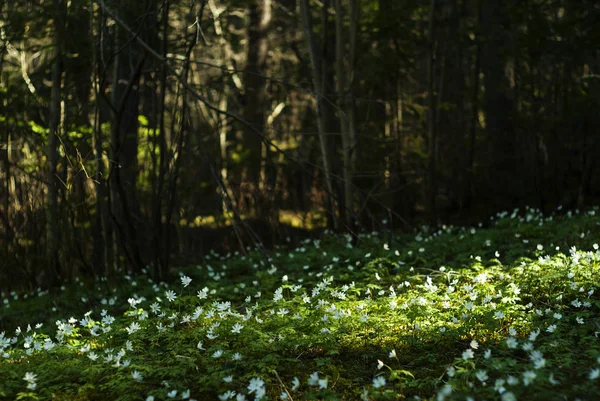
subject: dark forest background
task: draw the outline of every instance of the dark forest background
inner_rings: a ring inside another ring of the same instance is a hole
[[[170,265],[197,258],[212,248],[243,252],[245,247],[287,242],[324,227],[343,233],[388,229],[408,230],[420,223],[479,221],[483,216],[527,205],[545,210],[580,207],[598,202],[600,195],[600,3],[594,0],[129,0],[3,0],[0,7],[0,289],[57,285],[75,276],[108,277],[149,268],[155,280],[168,280]]]

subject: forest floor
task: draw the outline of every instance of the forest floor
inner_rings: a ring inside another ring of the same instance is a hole
[[[256,250],[247,256],[208,254],[195,265],[179,267],[179,279],[173,284],[154,283],[148,276],[125,276],[117,282],[72,283],[57,293],[1,294],[0,309],[0,399],[43,400],[398,400],[595,400],[600,392],[600,248],[600,212],[596,209],[579,213],[558,211],[550,217],[531,209],[500,214],[476,227],[445,227],[434,232],[424,228],[410,235],[393,235],[388,232],[364,234],[356,247],[348,237],[326,236],[320,240],[307,240],[294,249],[283,247],[271,251],[269,260]]]

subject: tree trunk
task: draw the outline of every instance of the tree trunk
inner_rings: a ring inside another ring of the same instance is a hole
[[[469,130],[469,134],[466,152],[466,181],[464,185],[462,197],[462,207],[467,211],[470,207],[472,202],[474,187],[473,189],[475,174],[475,168],[476,138],[479,125],[479,111],[480,75],[481,47],[481,39],[478,35],[476,39],[475,60],[472,75],[473,82],[472,85],[471,111]],[[479,3],[477,13],[477,20],[479,26],[481,23],[481,3]]]
[[[335,0],[336,20],[336,83],[337,101],[343,152],[343,174],[344,200],[340,209],[340,216],[343,216],[347,230],[353,230],[354,222],[353,187],[353,177],[356,160],[355,138],[356,138],[352,92],[352,86],[357,25],[358,13],[358,0],[350,0],[350,14],[348,40],[346,40],[344,10],[342,0]],[[346,42],[348,42],[348,51],[346,51]],[[347,64],[345,60],[346,53],[348,57]]]
[[[154,231],[153,243],[154,245],[154,269],[153,274],[156,280],[167,280],[169,265],[170,248],[164,244],[166,238],[170,236],[168,235],[169,226],[168,222],[163,222],[163,204],[164,190],[167,171],[168,154],[165,125],[165,102],[167,87],[167,66],[163,63],[161,66],[160,91],[158,109],[158,135],[159,157],[156,188],[153,203]],[[167,45],[168,41],[168,22],[170,1],[163,1],[162,21],[163,25],[161,43],[162,48],[161,51],[162,56],[166,58],[168,49]]]
[[[523,189],[523,179],[526,172],[519,168],[520,162],[516,154],[516,141],[513,120],[513,104],[510,94],[510,88],[508,80],[505,74],[506,60],[506,51],[507,13],[501,0],[485,0],[482,6],[482,15],[481,24],[484,42],[481,55],[481,66],[484,77],[483,81],[485,89],[483,97],[483,106],[485,113],[485,127],[487,135],[489,157],[490,161],[488,183],[484,192],[491,207],[490,213],[497,211],[499,208],[510,209],[517,206],[522,202]]]
[[[55,37],[54,46],[54,59],[52,69],[52,80],[51,97],[49,107],[49,128],[48,151],[48,175],[47,179],[48,185],[47,227],[46,231],[47,239],[47,260],[49,271],[51,276],[50,281],[52,285],[57,285],[61,282],[62,274],[60,263],[58,219],[58,193],[60,183],[57,176],[58,156],[58,131],[61,114],[61,101],[60,97],[61,83],[62,32],[62,26],[63,16],[61,10],[62,1],[58,0],[54,0],[55,15],[54,20]]]
[[[437,149],[438,145],[437,130],[437,105],[435,93],[435,61],[436,51],[435,34],[436,4],[436,0],[431,0],[430,7],[428,35],[429,45],[429,55],[427,67],[428,71],[428,181],[428,186],[427,193],[429,218],[432,225],[437,223],[436,200],[437,196]]]
[[[138,235],[134,220],[135,216],[139,216],[139,208],[136,197],[138,134],[138,115],[139,95],[137,86],[145,58],[136,42],[132,42],[124,30],[117,26],[115,35],[117,47],[125,45],[115,57],[113,84],[113,102],[114,112],[111,133],[111,152],[110,191],[113,220],[117,228],[116,232],[119,245],[134,271],[140,272],[143,266],[139,250]],[[130,21],[139,15],[133,10],[127,10],[122,18],[126,21]]]
[[[264,135],[269,135],[265,130],[266,88],[267,81],[265,77],[267,70],[268,44],[268,32],[271,21],[271,0],[251,1],[249,6],[248,47],[246,68],[244,74],[244,85],[245,93],[243,118],[253,126],[244,128],[244,146],[249,153],[244,174],[244,178],[251,192],[248,196],[254,200],[255,212],[258,216],[263,216],[267,211],[268,206],[263,204],[266,197],[260,191],[262,157],[262,139],[255,131],[260,131]]]
[[[323,82],[322,55],[320,47],[316,40],[312,24],[312,17],[308,0],[300,0],[300,6],[305,38],[309,49],[313,76],[313,84],[315,92],[317,124],[323,166],[324,178],[328,194],[329,208],[329,212],[334,230],[338,230],[338,223],[334,206],[335,204],[335,197],[332,183],[331,168],[331,163],[327,143],[324,120],[323,99]]]

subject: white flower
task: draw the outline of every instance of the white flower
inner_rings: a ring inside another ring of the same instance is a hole
[[[183,286],[186,287],[191,283],[192,279],[190,277],[183,275],[180,279],[182,283]]]
[[[236,394],[234,391],[228,391],[220,395],[218,395],[219,400],[224,401],[228,400],[233,398]]]
[[[197,291],[197,296],[200,300],[205,299],[207,298],[209,290],[207,287],[204,287],[201,291]]]
[[[242,359],[242,355],[238,352],[237,352],[233,354],[232,359],[235,361],[240,361]]]
[[[518,344],[517,340],[513,337],[510,337],[506,339],[506,344],[508,348],[515,349],[518,345]]]
[[[295,376],[292,382],[292,390],[294,391],[298,389],[300,385],[300,382],[298,378],[296,377]]]
[[[264,387],[260,387],[262,388],[257,389],[255,395],[255,401],[258,401],[262,399],[266,394],[266,388]]]
[[[537,376],[535,372],[531,371],[525,371],[523,374],[523,382],[525,386],[528,386],[536,377]]]
[[[538,328],[537,330],[530,332],[529,336],[529,340],[531,341],[535,341],[536,340],[538,335],[540,334],[540,330]]]
[[[517,399],[515,395],[511,392],[504,392],[501,397],[501,401],[517,401]]]
[[[480,382],[485,382],[489,377],[486,371],[484,370],[478,370],[475,375]]]
[[[449,384],[445,384],[447,385],[442,386],[437,394],[437,401],[443,401],[447,398],[446,397],[452,394],[452,386]]]
[[[233,376],[227,376],[227,377],[222,378],[223,382],[227,383],[231,383],[233,380]]]
[[[165,296],[169,302],[173,302],[177,297],[174,291],[170,290],[166,290],[168,291],[165,291]]]
[[[222,350],[219,350],[215,351],[212,355],[212,357],[216,359],[217,358],[221,357],[223,353],[223,351]]]
[[[494,390],[498,392],[500,394],[504,393],[506,390],[504,386],[506,380],[498,378],[500,379],[496,379],[496,380],[494,384]]]
[[[139,371],[136,370],[132,372],[132,378],[137,381],[140,382],[143,380],[143,377]]]
[[[126,332],[127,330],[128,334],[131,334],[139,330],[140,329],[140,325],[136,322],[132,322],[126,329]]]
[[[454,376],[456,373],[456,369],[452,366],[447,369],[447,375],[450,377],[454,377]]]
[[[600,377],[600,369],[598,368],[594,368],[596,369],[592,369],[589,374],[589,378],[590,380],[594,380]]]
[[[383,362],[380,360],[378,360],[378,362],[377,369],[379,370],[384,366],[384,362]]]
[[[284,288],[280,287],[276,289],[274,293],[273,301],[276,302],[281,301],[279,300],[283,299],[283,295],[282,293],[283,289]]]
[[[390,358],[395,358],[397,357],[395,349],[394,348],[391,352],[390,350],[389,357]]]
[[[533,343],[529,342],[527,342],[523,344],[522,347],[523,350],[528,352],[533,350],[534,348]]]
[[[466,349],[462,354],[462,359],[465,360],[471,359],[474,357],[474,353],[472,349]]]
[[[203,347],[203,343],[204,342],[200,341],[197,344],[197,348],[200,350],[206,350]]]
[[[470,347],[474,349],[478,349],[479,348],[479,344],[476,340],[472,340],[470,343]]]
[[[232,327],[231,332],[235,334],[239,334],[244,327],[244,326],[239,323],[234,323],[236,324]]]
[[[26,372],[26,373],[23,379],[24,380],[30,383],[32,383],[36,381],[37,379],[37,375],[31,372]]]
[[[313,372],[308,379],[308,383],[310,386],[314,386],[318,385],[319,375],[318,377],[318,372]]]
[[[171,391],[166,395],[170,398],[174,398],[177,394],[177,389],[176,391],[175,389]]]
[[[547,332],[552,333],[554,332],[557,326],[554,324],[549,326],[548,326],[546,330]]]
[[[485,359],[489,359],[491,356],[491,351],[492,350],[488,349],[484,352],[484,357]]]
[[[318,384],[320,389],[326,389],[328,385],[328,379],[326,378],[322,379],[320,379],[318,380]]]
[[[251,378],[249,384],[247,387],[250,393],[252,393],[261,389],[264,385],[265,384],[263,380],[259,378]]]
[[[384,376],[378,376],[374,378],[372,383],[374,388],[380,388],[386,385],[386,381]]]

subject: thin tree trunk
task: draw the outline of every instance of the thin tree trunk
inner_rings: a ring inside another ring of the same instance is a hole
[[[116,57],[114,63],[113,89],[112,98],[113,119],[111,129],[111,147],[110,192],[113,221],[116,228],[115,232],[119,245],[134,272],[140,272],[144,265],[141,257],[139,237],[146,231],[139,230],[135,220],[139,218],[140,211],[136,195],[138,167],[137,155],[138,149],[139,81],[148,52],[142,48],[136,41],[131,41],[126,29],[117,24],[114,31]],[[116,18],[121,18],[127,22],[136,21],[143,12],[140,4],[133,2],[125,2],[120,9],[121,16]]]
[[[343,159],[344,199],[343,206],[340,210],[340,214],[344,219],[347,230],[352,230],[354,217],[353,196],[353,176],[355,164],[355,146],[354,107],[351,93],[356,36],[357,18],[357,0],[351,0],[350,7],[350,15],[348,41],[347,41],[344,27],[345,23],[345,14],[342,0],[335,0],[336,20],[336,53],[337,101],[343,149]],[[346,65],[344,58],[347,52],[348,60]],[[346,42],[350,48],[346,51]]]
[[[167,88],[167,66],[163,63],[161,67],[160,93],[158,109],[159,117],[159,130],[158,134],[159,154],[159,158],[156,190],[153,207],[154,225],[154,236],[153,240],[154,246],[154,278],[160,280],[166,280],[168,273],[168,261],[170,253],[170,249],[164,243],[164,239],[169,237],[168,231],[170,228],[168,222],[163,223],[162,203],[168,159],[165,126],[165,100]],[[163,6],[162,21],[163,25],[162,40],[162,56],[166,57],[168,49],[168,22],[170,1],[164,1]]]
[[[231,77],[238,91],[243,92],[243,86],[240,79],[235,73],[231,75],[234,68],[231,61],[232,57],[231,43],[225,38],[222,26],[219,18],[222,11],[217,8],[213,0],[208,0],[208,5],[211,12],[215,32],[219,38],[219,46],[221,50],[221,58],[223,63],[229,71],[224,70],[222,79],[223,83],[223,88],[220,95],[219,109],[227,111],[230,92],[228,81]],[[219,121],[219,115],[214,113],[215,121],[220,124],[219,131],[219,147],[221,166],[220,172],[222,185],[219,189],[222,202],[222,211],[224,214],[229,210],[228,203],[228,198],[234,200],[228,193],[222,193],[228,189],[229,182],[227,148],[227,133],[229,129],[227,117]],[[211,111],[207,111],[207,116],[211,115]],[[239,202],[239,196],[235,199]]]
[[[268,48],[268,32],[271,21],[271,0],[255,0],[250,2],[249,11],[250,20],[248,28],[248,44],[246,68],[244,74],[245,97],[244,102],[244,117],[253,127],[244,127],[244,146],[249,152],[244,174],[246,182],[250,184],[250,197],[254,199],[255,213],[261,218],[270,208],[264,204],[266,197],[260,192],[263,139],[253,130],[257,130],[266,136],[265,127],[266,93],[266,79]]]
[[[166,226],[170,225],[176,205],[177,185],[183,157],[185,138],[186,134],[189,130],[187,121],[188,117],[187,112],[188,111],[187,98],[188,91],[187,86],[190,70],[190,61],[194,47],[197,43],[196,40],[198,36],[196,34],[189,44],[186,53],[184,68],[182,75],[182,81],[183,91],[182,96],[181,115],[179,127],[179,131],[177,141],[177,155],[174,164],[173,172],[170,175],[171,179],[168,183],[168,201],[165,219]],[[168,277],[169,269],[169,255],[165,253],[162,275],[164,278]],[[167,235],[165,239],[165,246],[166,252],[169,252],[171,245],[171,236]],[[185,30],[185,36],[188,36],[187,27]]]
[[[436,178],[437,160],[437,149],[438,143],[436,121],[437,121],[435,89],[435,38],[436,0],[431,0],[430,7],[428,35],[430,50],[427,67],[428,71],[428,192],[428,208],[431,224],[436,224],[437,218],[436,208],[437,186]]]
[[[471,205],[473,193],[473,187],[475,163],[475,158],[477,129],[479,125],[479,114],[480,70],[481,46],[479,35],[476,39],[475,61],[473,71],[472,97],[471,102],[472,107],[471,114],[471,120],[469,130],[469,136],[467,148],[466,167],[467,178],[463,191],[463,207],[468,210]],[[481,21],[481,2],[479,2],[477,13],[478,17],[478,25]]]
[[[316,104],[317,126],[319,137],[323,167],[324,177],[328,193],[329,204],[330,208],[329,212],[334,230],[338,230],[338,224],[335,209],[334,210],[335,201],[331,173],[331,167],[330,156],[328,151],[327,140],[324,125],[323,105],[322,68],[322,55],[320,47],[316,40],[312,24],[312,18],[309,5],[308,0],[300,0],[300,7],[305,37],[310,54],[313,77],[313,85],[315,90]]]
[[[529,176],[528,171],[523,168],[524,164],[517,154],[517,143],[513,116],[514,111],[509,82],[505,73],[507,58],[507,27],[510,23],[510,15],[507,11],[507,3],[500,0],[483,0],[482,5],[482,12],[481,27],[484,41],[481,57],[481,66],[485,90],[483,94],[483,109],[485,113],[485,129],[487,137],[489,165],[487,169],[489,173],[484,198],[492,209],[487,212],[495,212],[501,209],[516,207],[521,204],[526,188],[525,183]]]
[[[51,282],[54,286],[60,283],[62,273],[60,265],[59,253],[58,206],[58,191],[59,181],[57,176],[58,156],[58,132],[61,115],[61,101],[60,97],[61,81],[61,68],[62,28],[61,24],[63,17],[61,14],[61,0],[54,0],[55,15],[54,18],[55,39],[54,46],[54,59],[52,69],[52,79],[51,98],[49,106],[49,130],[48,153],[48,194],[47,227],[46,233],[47,237],[47,260],[51,276]]]
[[[223,118],[220,124],[219,131],[219,146],[221,166],[220,171],[224,189],[228,187],[228,168],[227,145],[227,136],[228,128],[227,119]],[[228,106],[228,101],[229,91],[226,78],[223,78],[223,93],[221,93],[221,97],[219,103],[219,108],[222,110],[227,110]],[[222,212],[225,213],[228,211],[227,198],[225,194],[221,194],[222,204]]]
[[[112,205],[113,221],[117,228],[117,239],[134,271],[140,272],[143,267],[138,241],[138,236],[132,216],[136,211],[135,189],[137,157],[137,117],[138,95],[134,87],[139,81],[141,70],[145,60],[145,56],[140,57],[134,69],[128,77],[124,78],[129,66],[125,62],[128,58],[122,53],[117,56],[115,64],[115,75],[113,85],[113,120],[111,130],[111,142],[112,156],[110,173],[111,181],[110,186]],[[125,88],[120,88],[122,79],[127,79],[127,84]],[[120,223],[124,221],[124,228]]]

